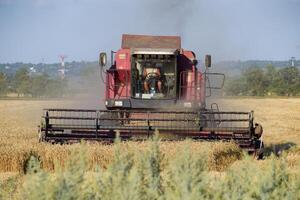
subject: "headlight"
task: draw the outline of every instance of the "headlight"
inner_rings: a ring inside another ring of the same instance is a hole
[[[115,106],[123,106],[123,102],[121,101],[115,101]]]
[[[192,106],[191,102],[184,102],[184,107],[188,107],[191,108]]]

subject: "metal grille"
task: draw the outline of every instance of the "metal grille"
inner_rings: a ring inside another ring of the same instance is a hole
[[[253,133],[254,129],[253,124],[253,112],[225,112],[205,111],[197,112],[175,111],[135,111],[117,110],[113,111],[103,110],[60,109],[44,109],[43,123],[41,128],[42,140],[47,141],[60,141],[79,140],[83,139],[90,140],[113,140],[116,136],[116,132],[119,132],[121,139],[130,139],[134,138],[141,139],[146,139],[157,130],[162,138],[168,140],[174,140],[186,138],[212,140],[235,140],[242,148],[253,149],[253,145],[256,139]]]
[[[202,130],[202,131],[225,132],[248,132],[252,126],[253,117],[251,112],[214,112],[210,111],[196,112],[183,112],[165,111],[161,112],[157,111],[119,111],[97,110],[64,109],[46,109],[43,118],[45,120],[45,124],[44,128],[48,130],[62,129],[66,132],[69,128],[71,132],[78,129],[90,129],[95,131],[98,130],[144,130],[175,131],[197,131]]]

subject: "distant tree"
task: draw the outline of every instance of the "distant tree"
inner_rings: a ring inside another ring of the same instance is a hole
[[[288,67],[278,70],[278,76],[275,82],[276,91],[278,95],[284,95],[291,96],[299,94],[300,90],[300,73],[298,68],[294,67]]]
[[[277,87],[276,82],[278,79],[278,72],[274,66],[270,64],[269,66],[268,64],[265,70],[265,75],[266,87],[267,93],[271,94],[275,94],[276,93],[276,89]]]
[[[31,80],[30,94],[34,97],[38,97],[45,96],[46,94],[46,88],[49,82],[49,78],[47,74],[42,74],[44,75],[40,75],[32,77]]]
[[[294,67],[288,67],[277,70],[273,65],[269,65],[263,70],[260,68],[255,67],[251,67],[245,70],[240,77],[229,80],[226,85],[225,90],[227,95],[250,95],[259,96],[268,94],[275,95],[281,95],[279,96],[285,95],[289,96],[300,95],[300,72],[298,68]]]
[[[264,72],[261,68],[255,67],[250,67],[242,74],[245,78],[247,87],[248,95],[261,96],[265,94],[266,92],[266,88],[267,82],[265,78]]]
[[[82,69],[80,71],[80,76],[83,77],[87,77],[95,75],[95,73],[98,73],[99,69],[98,70],[97,66],[90,64],[86,64],[86,66]]]
[[[5,74],[2,72],[0,72],[0,96],[5,95],[6,95],[7,89],[7,80]]]
[[[226,95],[232,96],[236,96],[246,95],[248,90],[246,81],[244,77],[240,77],[238,78],[233,78],[226,81],[225,88]]]
[[[67,85],[67,81],[65,78],[64,80],[58,79],[55,80],[49,79],[45,88],[45,96],[50,97],[61,97],[66,93]]]
[[[21,95],[19,94],[26,95],[30,94],[30,92],[31,82],[28,70],[25,68],[21,68],[17,70],[15,75],[14,77],[14,81],[13,86],[18,95],[19,96]]]
[[[31,84],[30,93],[32,96],[33,97],[60,97],[64,95],[66,91],[67,84],[67,80],[66,79],[62,80],[60,79],[52,79],[46,74],[42,74],[44,75],[33,76],[31,79]]]

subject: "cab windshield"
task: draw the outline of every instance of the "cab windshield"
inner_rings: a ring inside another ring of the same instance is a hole
[[[176,55],[151,54],[134,54],[132,57],[132,70],[131,76],[132,90],[132,98],[151,99],[167,99],[176,98]]]

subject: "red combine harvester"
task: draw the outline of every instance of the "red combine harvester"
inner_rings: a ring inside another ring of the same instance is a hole
[[[205,59],[205,69],[202,73],[197,66],[197,61],[195,53],[181,48],[181,38],[176,36],[158,36],[122,35],[122,47],[116,52],[111,51],[111,66],[105,71],[107,59],[106,53],[100,53],[99,62],[101,69],[101,77],[105,74],[106,94],[105,102],[106,110],[66,109],[45,109],[40,134],[41,141],[56,142],[79,140],[90,140],[109,141],[114,140],[118,131],[121,139],[133,139],[142,140],[151,136],[156,129],[163,140],[178,140],[186,138],[196,139],[234,141],[241,147],[251,152],[261,150],[263,146],[261,139],[262,127],[253,121],[253,112],[220,112],[216,103],[206,106],[206,98],[211,95],[211,91],[215,89],[221,89],[224,83],[225,75],[218,73],[209,73],[208,70],[211,66],[211,56],[207,55]],[[216,79],[222,80],[216,85],[212,85],[212,81]]]

